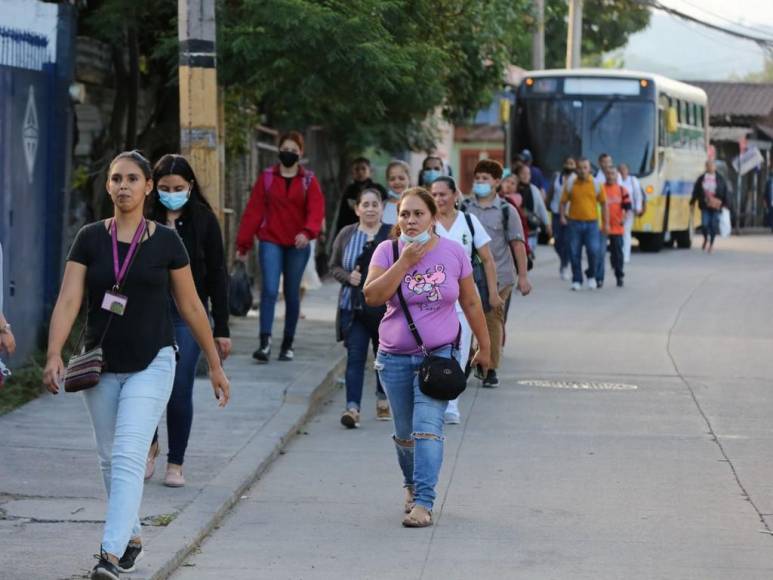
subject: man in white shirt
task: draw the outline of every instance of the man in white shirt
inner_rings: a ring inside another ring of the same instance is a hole
[[[634,220],[634,216],[639,216],[643,215],[646,205],[645,197],[640,183],[637,177],[630,174],[629,167],[624,162],[619,165],[618,181],[631,195],[632,207],[633,211],[626,214],[625,227],[623,238],[623,251],[624,263],[629,263],[631,255],[632,228]]]

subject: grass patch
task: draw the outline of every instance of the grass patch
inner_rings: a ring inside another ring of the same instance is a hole
[[[0,416],[38,397],[44,390],[42,383],[42,376],[45,363],[45,354],[41,351],[36,351],[28,360],[27,364],[20,368],[13,370],[11,376],[6,378],[4,383],[0,390]]]
[[[170,513],[168,514],[162,514],[149,517],[143,519],[146,525],[166,527],[176,518],[177,514],[175,513]]]
[[[45,351],[39,348],[28,358],[24,365],[12,370],[12,375],[6,379],[0,390],[0,416],[36,398],[46,390],[42,380],[46,359]],[[86,318],[82,315],[76,319],[67,342],[63,350],[63,359],[66,364],[73,351],[77,348],[77,342]],[[49,329],[45,328],[41,335],[47,337]]]

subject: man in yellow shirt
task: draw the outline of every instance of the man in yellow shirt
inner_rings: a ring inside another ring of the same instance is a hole
[[[573,278],[571,287],[572,291],[581,290],[583,281],[582,260],[582,247],[585,246],[588,259],[589,272],[595,272],[598,258],[599,224],[599,206],[601,207],[602,219],[601,232],[607,231],[608,215],[605,195],[602,189],[597,186],[593,179],[589,160],[584,158],[577,161],[577,178],[566,180],[560,204],[561,223],[568,226],[568,234]],[[588,287],[594,290],[597,286],[595,278],[588,278]]]

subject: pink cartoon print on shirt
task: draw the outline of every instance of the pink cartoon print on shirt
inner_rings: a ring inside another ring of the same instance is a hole
[[[440,291],[440,286],[445,282],[446,278],[445,267],[442,265],[436,265],[434,269],[428,268],[424,273],[416,272],[405,276],[404,281],[408,286],[409,291],[418,295],[426,294],[428,304],[422,304],[421,307],[425,308],[442,299],[442,295]]]

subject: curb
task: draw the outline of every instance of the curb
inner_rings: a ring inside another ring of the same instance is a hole
[[[147,573],[131,573],[129,577],[138,580],[163,580],[169,577],[239,501],[244,492],[262,476],[300,429],[316,412],[320,405],[336,389],[336,378],[344,371],[345,353],[333,358],[334,364],[326,372],[311,367],[302,372],[292,384],[286,388],[281,406],[271,418],[252,436],[227,465],[176,518],[163,532],[151,542],[142,564]]]

